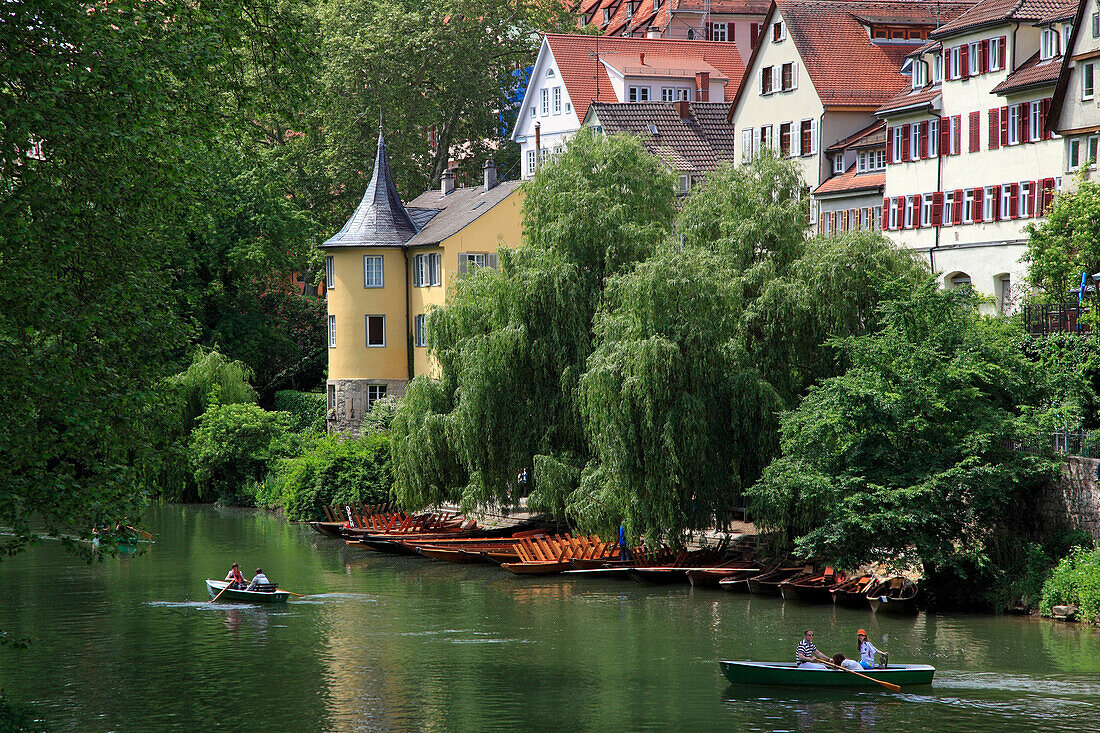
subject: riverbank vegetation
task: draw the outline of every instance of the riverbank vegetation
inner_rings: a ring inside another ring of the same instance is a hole
[[[1042,588],[1041,612],[1045,615],[1052,615],[1053,606],[1064,605],[1071,605],[1075,607],[1079,618],[1088,622],[1100,624],[1100,548],[1092,548],[1090,543],[1075,548],[1059,562]]]

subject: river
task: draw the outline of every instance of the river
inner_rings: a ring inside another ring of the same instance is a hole
[[[48,540],[0,564],[0,629],[33,640],[28,650],[0,648],[0,686],[11,701],[30,709],[54,731],[536,731],[791,730],[1076,731],[1095,730],[1100,699],[1100,631],[1027,618],[924,614],[908,619],[681,586],[643,586],[628,580],[516,577],[491,566],[467,566],[361,551],[265,512],[198,506],[156,506],[149,511],[145,526],[158,540],[140,555],[85,565]],[[897,662],[931,663],[938,668],[934,686],[899,693],[733,687],[719,674],[718,659],[790,659],[805,627],[813,627],[821,650],[851,652],[859,626]],[[279,608],[208,604],[203,579],[222,576],[235,559],[248,574],[258,564],[283,588],[308,595]]]

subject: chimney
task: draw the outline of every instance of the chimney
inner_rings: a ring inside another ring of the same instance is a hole
[[[686,100],[678,100],[676,103],[679,118],[681,122],[691,122],[691,115],[690,102]]]
[[[643,52],[639,53],[639,57],[640,65],[643,66],[645,65],[645,54],[646,53]]]
[[[537,159],[541,152],[541,122],[536,122],[534,126],[535,134],[535,139],[536,157]]]
[[[650,26],[647,30],[646,37],[651,39],[660,38],[661,36],[661,29],[655,26]]]
[[[709,72],[702,71],[695,74],[696,84],[696,101],[703,102],[709,101],[709,93],[710,77]]]
[[[454,174],[450,169],[446,169],[441,176],[441,192],[443,196],[450,194],[455,189],[455,178]]]
[[[487,192],[497,186],[497,169],[494,161],[490,158],[485,161],[483,168],[484,192]]]

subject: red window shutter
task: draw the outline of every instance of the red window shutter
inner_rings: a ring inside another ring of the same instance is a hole
[[[890,199],[886,196],[883,201],[882,211],[883,213],[881,223],[881,228],[886,231],[889,227],[889,221]]]
[[[989,39],[983,39],[980,43],[980,49],[979,72],[984,73],[988,71]]]
[[[996,108],[988,110],[988,148],[992,150],[999,148],[1000,136],[999,110]]]
[[[893,127],[887,125],[886,130],[886,161],[888,165],[894,163],[893,156]]]
[[[969,114],[969,134],[970,138],[969,153],[980,152],[980,112],[974,111]]]
[[[947,156],[951,154],[950,147],[950,127],[951,121],[949,117],[941,117],[939,135],[940,135],[939,156]]]
[[[1000,120],[1001,132],[1000,139],[1001,146],[1008,146],[1008,123],[1009,119],[1008,114],[1008,106],[1004,106],[1000,108]]]
[[[942,226],[942,221],[943,199],[944,195],[943,192],[934,192],[932,200],[932,213],[931,222],[933,226]]]
[[[973,210],[973,222],[983,222],[984,206],[984,190],[982,187],[978,187],[973,190],[974,203]]]
[[[1004,69],[1006,64],[1006,36],[1000,37],[998,65],[999,69]]]
[[[904,196],[901,196],[896,198],[896,204],[898,223],[897,229],[904,229],[905,227],[904,217],[905,213],[905,204],[906,200]]]
[[[757,41],[759,36],[759,23],[750,23],[750,47],[755,47]]]
[[[902,133],[902,144],[901,148],[902,158],[903,161],[908,161],[911,159],[910,142],[910,137],[911,125],[907,123],[901,126]]]
[[[1029,142],[1029,128],[1028,119],[1029,103],[1019,103],[1019,113],[1018,117],[1019,123],[1019,140],[1023,143]]]
[[[960,48],[960,78],[967,78],[969,75],[968,50],[968,44],[963,44]]]
[[[1053,202],[1055,182],[1053,178],[1048,178],[1043,181],[1043,196],[1042,200],[1043,208],[1043,213],[1044,215]]]
[[[1002,186],[996,185],[992,187],[993,202],[992,200],[992,220],[999,220],[1001,216],[1000,207]]]
[[[1010,207],[1009,214],[1010,218],[1014,219],[1018,218],[1019,214],[1018,210],[1019,206],[1019,183],[1012,183],[1010,186]]]
[[[961,153],[961,115],[955,115],[952,120],[954,143],[952,151],[953,156]]]
[[[919,142],[918,159],[924,159],[928,157],[928,141],[929,123],[926,121],[920,123],[919,136]]]
[[[1043,140],[1051,139],[1051,135],[1047,128],[1047,120],[1048,120],[1051,98],[1045,98],[1041,100],[1040,111],[1040,133]]]
[[[953,223],[957,225],[962,223],[964,191],[960,189],[959,190],[955,190],[953,200]]]

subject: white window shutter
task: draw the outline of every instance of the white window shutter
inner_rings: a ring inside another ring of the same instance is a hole
[[[421,259],[421,255],[414,255],[413,272],[413,283],[414,287],[418,287],[422,286],[422,282],[420,269]]]
[[[488,253],[486,256],[486,263],[489,268],[493,269],[497,269],[497,253]]]
[[[781,89],[781,65],[772,66],[772,88],[773,92],[777,90]]]
[[[792,63],[792,89],[798,89],[798,63]]]
[[[812,118],[810,132],[811,132],[810,149],[810,154],[817,154],[817,120]]]
[[[742,130],[742,151],[741,158],[743,163],[751,162],[752,157],[752,142],[753,132],[752,128],[746,128]]]
[[[763,82],[764,78],[763,69],[758,76],[758,94],[763,96],[764,92],[764,87]]]
[[[801,142],[801,129],[800,125],[796,126],[792,121],[791,126],[790,157],[795,158],[800,156],[801,152],[800,148]]]
[[[460,276],[466,274],[467,270],[467,253],[461,252],[458,255],[458,273]]]

